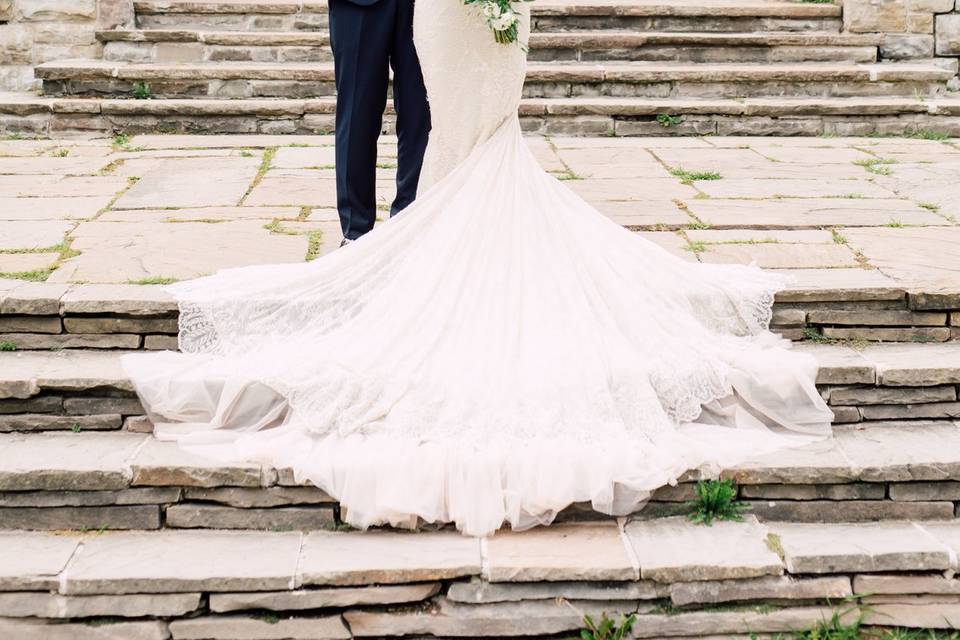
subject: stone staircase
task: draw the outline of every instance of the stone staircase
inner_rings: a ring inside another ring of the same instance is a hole
[[[646,0],[538,0],[534,5],[528,76],[521,112],[526,130],[537,133],[591,135],[750,134],[762,135],[898,133],[925,130],[953,132],[960,104],[948,91],[957,73],[956,58],[880,59],[884,34],[843,31],[840,5],[773,0],[671,1],[657,4]],[[0,96],[0,124],[11,132],[33,133],[181,131],[220,133],[330,133],[335,101],[325,2],[142,0],[134,3],[135,23],[129,28],[98,31],[103,58],[45,62],[34,69],[42,84],[42,96]]]
[[[772,638],[829,624],[862,625],[862,637],[890,637],[893,628],[946,629],[960,625],[960,564],[960,423],[960,343],[805,342],[797,345],[820,362],[818,386],[835,413],[834,439],[750,461],[720,474],[735,481],[739,500],[750,508],[744,521],[694,525],[685,516],[701,473],[693,472],[656,492],[645,509],[617,521],[578,504],[566,509],[551,527],[474,539],[435,525],[413,532],[349,530],[341,505],[319,488],[297,483],[290,470],[253,463],[225,463],[186,454],[174,444],[157,442],[118,360],[133,345],[95,341],[133,335],[142,349],[154,335],[169,344],[175,313],[165,295],[148,286],[21,283],[0,295],[0,326],[16,325],[39,336],[82,335],[88,348],[29,349],[0,353],[0,543],[0,636],[24,640],[265,640],[404,637],[469,638],[568,637],[583,626],[582,615],[637,615],[631,638]],[[828,319],[878,323],[897,314],[945,315],[957,302],[955,293],[884,288],[866,270],[860,280],[793,288],[780,300],[779,319]]]

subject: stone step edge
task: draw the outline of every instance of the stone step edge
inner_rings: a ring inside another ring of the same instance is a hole
[[[865,34],[813,32],[716,33],[706,32],[617,32],[582,30],[574,32],[536,32],[531,34],[528,44],[533,48],[577,47],[584,44],[608,46],[612,45],[637,47],[645,45],[698,44],[721,46],[802,46],[867,47],[880,46],[884,34]],[[95,37],[102,42],[155,43],[198,43],[227,46],[271,46],[298,45],[329,46],[329,34],[324,31],[313,32],[293,31],[230,31],[179,29],[98,30]]]
[[[157,529],[160,505],[174,510],[177,522],[168,522],[169,528],[212,527],[227,529],[258,528],[269,522],[302,520],[307,512],[308,528],[326,528],[335,522],[336,500],[311,484],[298,482],[291,469],[257,462],[228,462],[204,458],[183,451],[176,443],[156,441],[150,434],[126,431],[72,432],[0,433],[0,498],[4,503],[0,515],[34,508],[49,509],[50,518],[77,516],[102,508],[109,512],[140,511],[129,515],[148,523],[116,525],[121,528]],[[677,485],[659,487],[653,494],[649,512],[633,514],[641,520],[684,513],[684,505],[692,496],[692,483],[707,478],[729,478],[737,485],[740,498],[767,521],[858,521],[913,518],[954,521],[960,482],[960,424],[941,419],[937,421],[891,421],[834,428],[834,439],[761,457],[723,469],[687,471],[677,478]],[[569,504],[567,519],[582,520],[611,519],[594,512],[588,503]],[[81,528],[62,524],[54,529]]]
[[[925,387],[960,384],[960,342],[904,342],[875,343],[862,347],[850,346],[841,342],[835,344],[808,342],[797,343],[792,349],[811,355],[819,364],[818,385],[865,385],[869,387]],[[120,359],[124,354],[142,352],[126,350],[70,349],[52,353],[40,350],[0,351],[0,363],[13,368],[0,376],[0,398],[26,399],[45,391],[87,391],[100,388],[133,391],[132,385],[120,366]],[[937,354],[942,360],[931,360],[929,354]]]
[[[159,286],[134,284],[75,284],[41,283],[0,279],[0,315],[128,314],[133,315],[163,315],[178,312],[178,306],[173,297]],[[940,287],[908,286],[878,277],[877,281],[859,286],[853,283],[845,286],[838,283],[828,287],[806,286],[789,286],[776,294],[776,303],[808,303],[831,302],[883,301],[891,302],[904,301],[907,309],[918,311],[939,311],[960,309],[960,284],[953,291]],[[257,144],[251,141],[250,148],[257,148]],[[852,269],[858,275],[862,270]]]
[[[65,595],[144,593],[291,591],[305,587],[368,586],[471,578],[505,586],[541,582],[613,582],[612,589],[627,587],[646,592],[624,600],[656,599],[670,594],[670,585],[727,580],[776,579],[782,576],[842,575],[897,571],[927,572],[928,580],[957,569],[958,522],[922,521],[818,524],[762,523],[747,515],[742,522],[717,522],[711,527],[694,524],[681,517],[629,522],[560,524],[523,532],[501,532],[484,538],[468,537],[454,531],[403,533],[391,531],[355,532],[223,532],[212,530],[78,534],[0,533],[6,548],[7,567],[0,563],[0,582],[7,591],[49,589]],[[237,561],[259,547],[266,556]],[[46,550],[52,555],[47,559],[36,558]],[[712,550],[726,553],[711,560]],[[198,545],[208,557],[198,557]],[[10,576],[15,567],[24,571]]]
[[[721,115],[725,116],[870,115],[922,114],[937,116],[960,116],[960,99],[947,97],[922,100],[904,97],[876,98],[845,97],[833,98],[781,98],[709,99],[628,97],[624,98],[597,97],[593,98],[526,98],[521,101],[519,113],[524,116],[554,115],[559,116],[598,115],[632,117],[654,116],[665,113],[673,115]],[[302,99],[280,98],[179,98],[139,100],[131,98],[101,98],[34,96],[7,98],[0,95],[0,114],[25,116],[35,114],[116,115],[221,115],[298,116],[308,114],[335,114],[335,97]],[[392,112],[392,107],[388,102],[388,111]]]
[[[606,64],[592,62],[571,64],[555,63],[530,63],[527,68],[527,81],[595,83],[612,82],[637,83],[677,81],[682,82],[757,82],[761,81],[808,82],[838,81],[867,82],[944,82],[955,76],[957,70],[930,63],[766,63],[715,63],[707,64],[642,62]],[[43,80],[67,80],[100,79],[148,81],[153,80],[199,79],[216,80],[292,80],[333,81],[333,63],[248,63],[226,62],[161,64],[79,60],[60,60],[39,64],[34,70],[37,78]]]
[[[841,17],[842,7],[837,4],[827,3],[767,2],[762,4],[732,0],[721,2],[705,2],[700,5],[680,2],[672,5],[669,0],[655,0],[651,2],[624,0],[605,3],[551,3],[547,0],[533,5],[531,9],[532,16],[654,16],[693,17],[743,17],[806,18]],[[134,5],[135,12],[142,15],[173,14],[237,14],[265,13],[272,14],[327,13],[328,5],[325,0],[309,0],[293,3],[280,3],[269,0],[223,3],[198,0],[135,0]]]

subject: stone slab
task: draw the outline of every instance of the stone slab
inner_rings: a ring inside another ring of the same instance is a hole
[[[707,245],[704,251],[698,253],[701,261],[709,263],[757,264],[760,268],[783,269],[840,268],[857,266],[857,258],[847,246],[835,244],[800,244],[763,243],[759,244],[717,244]]]
[[[556,634],[579,630],[582,625],[582,617],[584,613],[599,617],[604,612],[611,616],[634,611],[637,604],[626,602],[576,602],[539,601],[491,604],[478,607],[454,603],[444,600],[436,607],[423,611],[398,611],[352,610],[343,615],[355,637],[411,636],[468,637],[535,636]]]
[[[900,422],[875,422],[859,427],[835,428],[834,434],[837,444],[856,472],[858,479],[868,482],[893,481],[897,482],[960,479],[960,461],[955,460],[956,452],[960,450],[960,428],[949,422],[904,421]]]
[[[585,600],[616,601],[661,599],[669,595],[668,586],[656,582],[640,580],[625,582],[576,582],[494,583],[475,578],[467,582],[459,581],[451,583],[446,596],[450,601],[468,604],[484,604],[502,602],[518,602],[532,600],[555,600],[559,598],[570,600]]]
[[[882,199],[799,198],[777,200],[774,207],[768,200],[734,199],[711,199],[691,200],[686,202],[688,209],[700,219],[716,228],[779,229],[791,229],[802,228],[882,226],[896,220],[908,225],[943,225],[943,218],[906,199]]]
[[[85,507],[119,505],[164,504],[178,502],[182,491],[178,488],[149,488],[134,488],[115,491],[8,491],[0,492],[0,507]]]
[[[763,179],[753,178],[734,178],[711,181],[699,180],[694,182],[695,187],[712,198],[801,198],[820,197],[861,199],[862,198],[873,198],[888,199],[896,196],[893,192],[864,179]]]
[[[905,301],[906,295],[904,288],[893,279],[877,270],[860,268],[852,269],[817,269],[787,270],[778,272],[793,279],[788,289],[778,293],[776,299],[778,303],[801,302],[799,303],[873,301]]]
[[[957,285],[957,273],[960,268],[960,229],[953,227],[916,227],[894,228],[881,227],[869,229],[850,229],[843,232],[849,244],[866,256],[870,263],[892,277],[903,280],[935,286]]]
[[[810,522],[865,522],[918,519],[927,520],[948,520],[954,518],[954,504],[948,501],[929,501],[897,502],[889,500],[807,500],[801,501],[783,500],[777,501],[767,500],[765,501],[747,501],[751,512],[763,521]]]
[[[652,193],[661,198],[688,200],[696,197],[697,192],[693,187],[680,183],[676,178],[624,178],[620,179],[596,179],[572,180],[564,183],[588,202],[611,201],[626,201],[649,200]]]
[[[228,157],[213,162],[205,158],[181,158],[168,160],[161,166],[140,176],[140,180],[115,203],[117,209],[135,209],[165,207],[230,206],[238,205],[255,178],[261,161],[256,158]]]
[[[960,603],[912,604],[873,604],[865,617],[865,624],[881,625],[894,625],[905,628],[929,630],[940,629],[957,629],[960,625]]]
[[[166,527],[175,528],[212,529],[265,530],[306,530],[331,529],[336,526],[333,508],[329,506],[255,508],[237,508],[226,506],[199,504],[178,504],[166,508]]]
[[[39,194],[55,192],[58,197],[113,197],[129,186],[127,178],[116,176],[74,176],[64,177],[52,175],[6,176],[0,174],[0,192],[6,197],[35,197]]]
[[[484,575],[491,582],[513,582],[607,580],[636,580],[639,574],[625,546],[619,528],[613,523],[560,525],[517,533],[501,532],[486,540]]]
[[[945,481],[941,482],[914,482],[892,483],[888,486],[891,500],[906,501],[943,500],[960,501],[960,481]]]
[[[96,317],[67,317],[63,319],[64,329],[70,333],[85,333],[89,334],[104,333],[112,334],[117,333],[161,333],[176,334],[178,330],[178,318],[140,318],[106,317],[98,316]]]
[[[119,433],[56,433],[27,435],[23,434],[0,434],[0,489],[21,491],[34,490],[117,490],[126,488],[131,480],[127,463],[146,438],[143,434]]]
[[[876,364],[865,357],[862,352],[843,345],[819,345],[803,343],[793,347],[798,351],[815,354],[820,367],[816,380],[818,384],[872,384],[876,382]]]
[[[45,315],[59,315],[59,299],[70,289],[67,285],[39,282],[9,281],[16,282],[16,286],[4,292],[0,299],[0,313],[7,314]]]
[[[30,534],[0,531],[0,590],[5,591],[38,590],[58,589],[58,577],[73,556],[81,541],[79,536],[44,534]]]
[[[84,415],[67,415],[31,414],[0,415],[0,432],[58,431],[107,431],[119,429],[122,425],[122,417],[118,414]]]
[[[9,221],[31,221],[84,220],[92,218],[110,203],[112,196],[80,196],[78,197],[0,197],[0,220]]]
[[[0,616],[9,617],[36,617],[60,619],[98,617],[104,616],[117,617],[180,616],[197,610],[201,603],[201,593],[167,594],[71,596],[65,596],[54,593],[22,592],[16,593],[0,593]]]
[[[802,485],[792,484],[744,485],[739,487],[740,497],[750,499],[754,499],[802,501],[815,500],[849,501],[856,500],[883,500],[886,496],[886,485],[882,484],[854,483],[844,484],[824,484]]]
[[[25,398],[38,394],[42,390],[86,392],[95,389],[102,393],[105,389],[132,392],[133,388],[123,372],[117,352],[80,351],[48,353],[50,352],[0,352],[0,398],[20,397]]]
[[[219,613],[247,610],[293,611],[337,607],[347,607],[373,605],[390,605],[419,602],[429,599],[439,592],[441,585],[438,581],[418,584],[336,588],[250,593],[233,593],[211,594],[209,600],[210,611]]]
[[[337,502],[322,490],[313,486],[295,487],[241,488],[235,487],[213,488],[186,488],[185,493],[186,500],[195,500],[205,502],[214,502],[240,508],[260,508],[297,505],[332,504]]]
[[[441,532],[427,533],[368,532],[363,534],[349,534],[326,532],[306,533],[300,566],[300,585],[348,585],[389,584],[446,579],[479,574],[481,570],[480,540],[455,533]]]
[[[855,594],[874,594],[878,595],[889,594],[931,594],[960,595],[960,580],[939,575],[859,575],[854,577],[853,582]]]
[[[777,536],[788,571],[794,574],[855,573],[867,572],[943,570],[951,567],[950,549],[912,523],[891,522],[885,523],[836,524],[772,523],[769,530]]]
[[[74,226],[70,221],[0,221],[0,250],[15,250],[48,248],[63,243],[66,233]]]
[[[744,522],[716,522],[710,527],[694,525],[684,517],[667,518],[643,522],[633,522],[627,525],[626,533],[640,566],[640,575],[643,579],[668,582],[752,578],[767,575],[780,575],[783,570],[780,559],[766,543],[767,529],[758,523],[754,517],[746,516]]]
[[[291,589],[294,585],[301,542],[300,533],[283,533],[162,531],[156,532],[105,533],[85,541],[83,551],[70,566],[60,592],[72,595],[151,593],[174,593],[196,591],[223,592]]]
[[[182,486],[205,487],[224,486],[257,487],[262,485],[262,470],[259,464],[241,462],[224,463],[186,452],[174,442],[163,442],[150,438],[130,462],[132,473],[132,484],[136,486]]]
[[[846,576],[832,576],[820,578],[805,578],[801,579],[785,576],[770,576],[752,579],[690,582],[672,584],[669,588],[671,601],[677,606],[696,604],[715,604],[740,601],[799,600],[842,600],[851,596],[853,592],[850,578]]]
[[[119,314],[131,316],[151,316],[172,314],[177,311],[177,305],[171,295],[165,291],[163,287],[144,285],[115,284],[109,285],[86,284],[72,288],[62,296],[61,305],[63,314]]]
[[[220,269],[261,264],[301,262],[305,257],[308,243],[306,236],[269,233],[259,221],[242,220],[215,224],[198,222],[170,223],[101,222],[95,221],[82,223],[72,232],[74,249],[81,252],[79,256],[67,260],[50,277],[51,282],[135,283],[147,278],[188,279],[210,274]]]
[[[169,640],[167,624],[162,621],[119,622],[107,625],[92,625],[84,623],[64,624],[44,620],[16,619],[0,619],[0,637],[16,638],[18,640]]]
[[[960,384],[960,343],[949,343],[941,345],[894,344],[884,345],[869,345],[862,350],[862,356],[877,367],[879,383],[889,386],[933,386],[941,384]]]
[[[0,508],[0,526],[7,529],[46,530],[142,530],[160,529],[161,524],[160,506],[155,505],[136,505],[132,506],[55,507],[42,508],[28,507]]]
[[[59,254],[55,252],[44,252],[42,253],[20,253],[6,254],[0,253],[0,273],[7,273],[11,274],[26,273],[49,270],[54,268],[59,257]]]
[[[643,615],[638,617],[633,633],[633,638],[696,637],[708,636],[720,637],[724,634],[732,634],[736,637],[751,636],[766,633],[778,634],[813,628],[822,623],[830,620],[834,613],[833,609],[826,607],[803,607],[766,610],[746,607],[738,611],[706,611],[681,613],[674,615]],[[841,617],[842,624],[850,624],[856,616],[852,613]]]
[[[829,404],[834,405],[856,406],[863,405],[908,404],[919,404],[935,402],[951,402],[957,399],[956,387],[948,385],[940,386],[918,387],[914,388],[908,387],[862,387],[834,388],[829,391]]]
[[[173,640],[207,640],[214,638],[222,640],[348,640],[352,637],[339,616],[299,618],[282,618],[277,620],[238,616],[204,616],[196,618],[176,620],[169,623]]]
[[[830,439],[797,448],[793,448],[751,460],[723,472],[723,476],[731,478],[740,485],[751,484],[805,484],[846,483],[856,479],[857,474],[851,463],[836,441]]]

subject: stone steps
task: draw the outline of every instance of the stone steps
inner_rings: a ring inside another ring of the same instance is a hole
[[[856,342],[913,342],[912,350],[920,354],[927,347],[960,338],[960,292],[933,287],[908,287],[872,269],[803,269],[790,272],[796,280],[793,286],[777,294],[771,329],[792,340],[820,341],[843,340]],[[0,280],[0,341],[19,351],[89,349],[103,350],[176,349],[178,309],[175,302],[162,288],[148,285],[78,285]],[[742,229],[742,223],[727,224],[711,219],[712,233],[726,229]]]
[[[519,533],[503,532],[482,541],[452,532],[410,533],[374,532],[240,532],[194,531],[0,534],[0,633],[19,640],[118,640],[339,639],[395,636],[501,638],[576,633],[584,616],[636,614],[637,622],[628,638],[733,638],[811,629],[836,615],[851,625],[864,605],[866,627],[953,628],[959,621],[956,578],[960,524],[920,520],[875,524],[763,524],[748,516],[744,522],[694,525],[681,518],[613,523],[559,525]]]
[[[942,92],[944,84],[957,72],[938,63],[908,63],[866,64],[843,63],[699,64],[637,62],[629,63],[530,63],[524,94],[528,98],[615,97],[749,97],[772,96],[811,97],[874,96],[932,96]],[[133,96],[138,87],[148,86],[152,98],[193,97],[240,98],[285,97],[325,97],[335,95],[332,63],[246,63],[238,62],[151,64],[80,60],[68,60],[40,64],[35,71],[47,95],[67,96],[114,95]]]
[[[635,31],[709,31],[732,32],[790,31],[839,31],[841,24],[841,7],[837,5],[755,0],[729,0],[705,2],[637,0],[622,2],[588,1],[583,2],[541,1],[531,6],[532,26],[535,31],[614,29],[627,29]],[[248,31],[263,30],[321,30],[327,26],[327,2],[215,2],[148,0],[135,2],[137,26],[146,29],[211,29]]]
[[[780,98],[654,98],[632,97],[526,98],[520,105],[521,122],[527,132],[554,135],[674,136],[679,135],[894,135],[928,131],[960,136],[960,100],[950,95],[921,100],[914,97]],[[29,94],[0,94],[0,128],[14,135],[57,136],[124,133],[202,133],[206,134],[261,133],[329,134],[333,131],[336,100],[332,97],[301,99],[279,98],[242,99],[194,98],[137,100],[105,97],[59,98]],[[388,104],[386,130],[392,129],[392,112]],[[668,115],[672,120],[660,121]]]
[[[798,33],[784,32],[730,34],[697,32],[686,33],[656,32],[581,31],[532,34],[528,42],[530,60],[543,62],[624,60],[629,61],[702,62],[875,62],[881,38],[879,34]],[[110,30],[97,32],[97,38],[104,43],[103,58],[110,61],[167,63],[174,62],[256,61],[261,62],[323,62],[332,60],[328,32],[303,32],[164,30]]]
[[[243,530],[321,530],[342,527],[342,514],[336,501],[317,487],[298,484],[289,469],[277,469],[255,463],[227,463],[187,454],[174,443],[157,441],[148,434],[129,432],[3,433],[0,437],[0,529],[53,530],[139,530],[200,528]],[[738,484],[739,497],[757,518],[771,522],[861,522],[912,519],[953,521],[960,503],[960,425],[952,420],[932,421],[888,421],[834,427],[834,439],[756,459],[721,472]],[[687,513],[699,473],[690,471],[677,486],[661,488],[635,517],[646,520]],[[589,504],[576,504],[558,515],[561,522],[610,520],[609,516],[593,512]]]
[[[143,410],[120,366],[120,358],[124,351],[70,349],[52,353],[48,351],[0,352],[0,432],[153,430],[142,417]],[[835,412],[835,424],[868,423],[896,420],[952,419],[960,417],[957,387],[960,383],[960,342],[939,344],[897,343],[853,347],[840,344],[801,344],[796,347],[814,356],[821,365],[817,384]],[[99,338],[104,340],[136,334],[102,334]],[[116,319],[116,324],[135,322],[136,318]],[[82,334],[81,338],[90,343],[94,341],[92,334]],[[0,339],[10,343],[11,334],[3,334]],[[104,323],[103,317],[91,320]]]

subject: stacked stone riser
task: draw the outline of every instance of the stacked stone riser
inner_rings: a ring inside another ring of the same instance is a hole
[[[793,35],[775,34],[756,37],[734,36],[719,39],[716,34],[600,34],[533,34],[528,43],[530,60],[543,62],[602,61],[733,62],[875,62],[880,38],[875,36],[840,36],[835,34]],[[108,31],[97,34],[104,43],[104,60],[128,62],[328,62],[333,59],[327,33],[306,34],[284,33],[166,31]]]
[[[534,5],[531,9],[531,27],[533,32],[596,30],[735,33],[740,32],[804,32],[811,31],[838,32],[843,24],[834,7],[815,6],[794,8],[785,15],[782,9],[765,10],[762,6],[751,7],[745,12],[694,6],[673,6],[665,5],[546,7]],[[136,26],[141,29],[180,29],[252,31],[318,31],[328,27],[327,3],[305,2],[300,6],[275,7],[283,11],[265,13],[262,5],[241,6],[212,3],[194,3],[189,5],[152,2],[135,2]]]
[[[86,296],[83,284],[72,289],[59,285],[26,285],[6,295],[0,306],[0,341],[20,350],[76,349],[177,350],[178,313],[176,306],[159,288],[142,287],[139,298],[151,300],[148,306],[138,308],[138,300],[124,301],[121,297],[131,290],[127,286],[105,287],[121,296],[120,301],[104,296]],[[771,325],[773,331],[793,341],[822,340],[881,342],[943,342],[960,339],[960,297],[946,293],[906,292],[900,289],[878,289],[869,292],[790,290],[778,294]]]
[[[8,558],[21,554],[0,576],[0,633],[21,640],[202,640],[238,638],[315,640],[407,636],[491,638],[562,637],[583,628],[583,616],[637,614],[631,638],[754,637],[811,629],[836,614],[843,624],[852,624],[859,614],[852,607],[866,604],[864,624],[875,627],[951,628],[958,620],[958,582],[950,577],[956,568],[957,525],[925,521],[870,525],[832,525],[762,524],[749,517],[746,522],[696,526],[679,519],[616,524],[569,525],[522,533],[502,533],[482,541],[450,532],[408,534],[386,533],[211,532],[109,533],[83,535],[7,534]]]
[[[0,434],[0,529],[60,530],[96,529],[139,530],[196,528],[278,530],[316,530],[342,527],[346,515],[332,498],[315,487],[298,484],[289,469],[275,469],[251,463],[226,463],[185,454],[175,443],[154,441],[149,435],[132,433]],[[784,452],[722,472],[736,481],[740,498],[758,519],[773,522],[863,522],[907,519],[954,520],[960,503],[960,456],[955,451],[925,451],[922,447],[956,447],[960,439],[956,424],[945,422],[904,422],[900,421],[838,429],[836,440],[820,444],[811,454]],[[689,513],[698,473],[689,473],[675,486],[661,488],[635,517],[642,521]],[[558,515],[560,522],[610,520],[609,516],[594,511],[589,504],[575,504]]]
[[[83,383],[77,383],[74,387],[58,388],[57,383],[42,386],[40,391],[26,398],[0,397],[0,432],[77,431],[152,431],[152,426],[143,416],[143,408],[126,383],[118,380],[114,385],[103,385],[82,389]],[[834,412],[834,425],[894,420],[960,419],[960,406],[956,384],[940,384],[905,386],[878,386],[874,384],[852,384],[858,377],[862,382],[872,377],[872,372],[859,375],[849,373],[844,376],[851,383],[839,385],[820,384],[820,391]],[[840,374],[830,369],[824,369],[821,378],[837,378]],[[960,371],[944,374],[943,379],[960,379]]]
[[[785,69],[759,67],[733,70],[720,67],[666,67],[653,69],[620,66],[588,68],[530,64],[524,89],[525,98],[641,97],[654,98],[687,97],[709,98],[799,96],[827,98],[849,96],[934,96],[943,92],[942,84],[956,73],[947,69],[924,73],[913,70],[845,68],[809,69],[801,66]],[[36,71],[44,81],[44,94],[51,96],[134,96],[138,86],[148,85],[151,98],[197,97],[208,98],[303,98],[335,96],[332,65],[321,63],[314,67],[264,63],[260,66],[168,66],[94,67],[83,70],[48,65]]]
[[[828,136],[901,135],[905,132],[932,131],[960,138],[960,119],[953,104],[928,104],[906,97],[864,107],[871,114],[823,115],[837,109],[844,112],[850,110],[833,99],[802,105],[746,100],[695,101],[683,100],[625,104],[597,104],[529,99],[521,107],[521,125],[530,134],[576,136],[682,136],[693,135],[750,136]],[[219,134],[332,134],[334,129],[334,98],[298,100],[142,100],[86,100],[83,105],[74,100],[40,100],[0,105],[6,114],[0,116],[0,129],[11,135],[54,137],[150,133]],[[666,127],[656,118],[663,113],[680,118],[680,122]],[[384,120],[384,132],[393,133],[392,114]]]
[[[123,490],[86,490],[0,491],[0,530],[148,530],[169,529],[276,530],[331,530],[344,527],[338,503],[317,488],[301,486],[275,486],[259,488],[168,486],[151,487],[148,480]],[[940,482],[765,485],[746,485],[739,487],[739,501],[754,515],[765,522],[808,522],[813,523],[868,522],[909,519],[954,520],[960,505],[960,481]],[[656,493],[646,507],[632,516],[643,521],[687,514],[692,510],[687,502],[695,497],[694,485],[685,483]],[[588,503],[567,508],[558,515],[557,522],[611,521],[611,516],[593,511]]]

